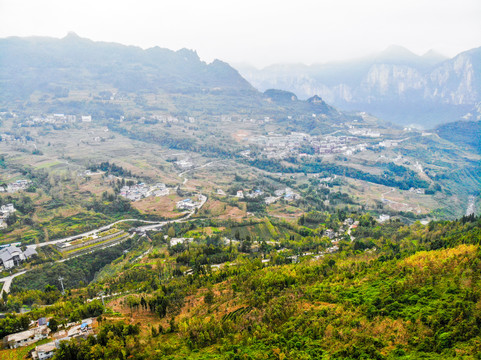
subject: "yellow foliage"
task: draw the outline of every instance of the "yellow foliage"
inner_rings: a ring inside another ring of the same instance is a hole
[[[469,245],[463,244],[454,248],[432,251],[421,251],[399,262],[399,268],[409,267],[421,272],[428,271],[432,273],[439,273],[447,270],[451,270],[461,264],[471,260],[475,257],[478,246],[476,245]]]

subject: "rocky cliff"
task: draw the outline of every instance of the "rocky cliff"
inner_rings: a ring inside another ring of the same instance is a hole
[[[245,67],[239,67],[241,74],[256,87],[261,90],[273,87],[294,92],[302,99],[318,94],[328,102],[348,110],[358,110],[369,111],[376,115],[403,125],[413,123],[426,127],[468,116],[473,119],[481,119],[476,105],[481,102],[481,47],[462,53],[451,59],[447,59],[431,51],[423,56],[418,56],[403,48],[391,47],[381,54],[351,62],[308,66],[298,65],[271,66],[261,70]]]

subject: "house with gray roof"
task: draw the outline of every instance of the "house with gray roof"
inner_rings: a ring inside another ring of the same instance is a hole
[[[23,261],[26,259],[21,249],[15,246],[10,246],[0,250],[0,265],[2,265],[5,269],[9,269],[15,266],[17,266]]]
[[[0,249],[0,266],[2,266],[7,270],[12,268],[21,264],[21,262],[26,260],[34,256],[38,255],[37,251],[33,247],[28,247],[24,252],[18,247],[14,245],[10,245],[10,246]]]
[[[25,251],[23,253],[26,259],[28,259],[34,256],[36,256],[38,255],[37,251],[33,248],[29,247],[27,247]]]
[[[5,348],[13,349],[18,347],[25,346],[29,345],[43,339],[47,338],[49,331],[50,331],[46,325],[40,326],[33,329],[28,330],[21,332],[5,336],[3,340]]]

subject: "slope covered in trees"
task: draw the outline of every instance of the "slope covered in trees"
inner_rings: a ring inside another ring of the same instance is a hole
[[[122,310],[124,317],[102,314],[98,337],[64,344],[55,355],[56,359],[360,359],[476,359],[481,349],[481,318],[479,310],[481,302],[481,219],[471,216],[452,222],[432,222],[425,226],[418,223],[408,226],[398,221],[378,224],[369,214],[358,216],[359,226],[354,231],[355,241],[343,240],[338,243],[339,252],[314,259],[309,253],[293,263],[279,262],[275,250],[265,257],[271,261],[264,262],[260,253],[245,253],[211,239],[207,243],[170,251],[171,257],[156,250],[150,255],[148,262],[131,265],[129,260],[116,272],[89,286],[89,291],[102,288],[126,294],[106,305]],[[230,254],[230,266],[221,267],[217,270],[197,262],[197,256],[204,256],[217,248]],[[188,254],[192,257],[192,271],[185,273],[169,270],[169,261]],[[161,236],[152,238],[154,249],[162,249]]]

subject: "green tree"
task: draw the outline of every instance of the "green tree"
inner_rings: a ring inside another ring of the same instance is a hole
[[[53,317],[49,321],[48,326],[52,332],[56,332],[58,329],[58,324],[59,326],[57,319]]]

